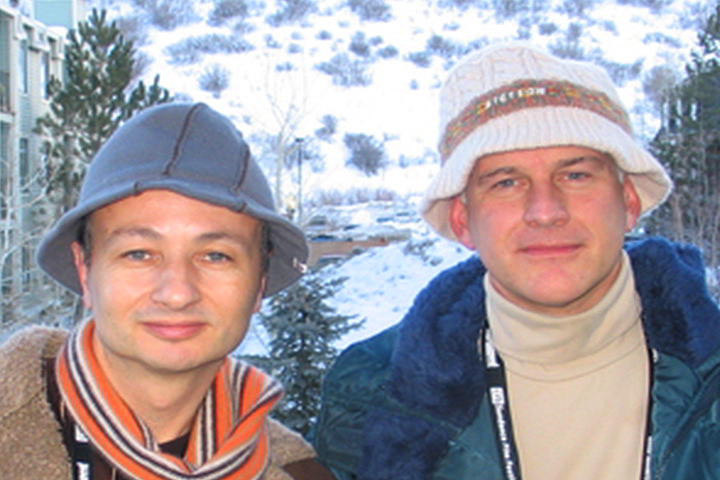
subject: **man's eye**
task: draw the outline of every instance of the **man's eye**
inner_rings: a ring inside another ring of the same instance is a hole
[[[586,172],[578,171],[576,172],[570,172],[567,174],[567,178],[571,180],[583,180],[590,177],[590,175]]]
[[[494,183],[493,188],[503,189],[512,187],[516,185],[516,181],[514,179],[508,178],[507,178]]]
[[[140,261],[148,260],[151,256],[150,253],[144,250],[133,250],[125,253],[123,256],[131,260]]]
[[[230,260],[230,257],[226,254],[219,252],[210,252],[205,255],[205,257],[208,261],[215,262],[222,262]]]

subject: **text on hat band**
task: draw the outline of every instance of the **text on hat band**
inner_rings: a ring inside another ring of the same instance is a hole
[[[491,91],[476,98],[460,112],[460,114],[448,123],[438,148],[443,163],[447,160],[457,146],[477,128],[496,117],[504,116],[523,109],[529,108],[555,106],[578,108],[594,112],[614,123],[631,135],[632,131],[629,118],[624,108],[611,100],[605,93],[568,82],[548,80],[519,80],[510,84]]]

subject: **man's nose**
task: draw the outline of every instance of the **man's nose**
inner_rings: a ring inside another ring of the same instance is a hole
[[[528,192],[524,214],[524,219],[527,224],[537,227],[560,226],[567,222],[570,216],[567,207],[565,195],[558,187],[551,182],[544,183],[534,183],[530,188]]]
[[[168,308],[176,310],[180,310],[193,304],[200,299],[200,292],[198,288],[198,274],[191,261],[184,259],[177,259],[173,260],[165,260],[158,270],[151,298],[154,302],[160,303]]]

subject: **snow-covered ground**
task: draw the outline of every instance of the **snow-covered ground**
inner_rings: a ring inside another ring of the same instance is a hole
[[[340,348],[368,337],[399,321],[410,307],[415,296],[437,273],[472,255],[468,249],[440,237],[419,222],[411,227],[413,234],[410,240],[368,250],[341,263],[327,266],[322,269],[329,278],[340,277],[348,278],[338,293],[329,303],[342,315],[356,315],[355,320],[366,319],[361,328],[348,334],[335,345]],[[248,335],[237,352],[241,354],[264,354],[264,333],[255,318]]]

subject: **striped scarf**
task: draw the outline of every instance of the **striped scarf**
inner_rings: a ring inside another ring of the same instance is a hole
[[[137,418],[113,388],[100,368],[92,346],[95,324],[91,319],[73,331],[57,357],[56,364],[57,381],[62,398],[77,424],[89,438],[92,445],[102,453],[109,463],[129,477],[140,480],[206,480],[235,479],[252,480],[262,478],[269,462],[269,441],[266,423],[267,414],[282,395],[281,386],[273,379],[254,367],[228,357],[218,372],[198,411],[191,430],[187,452],[182,459],[162,452],[147,425]]]

